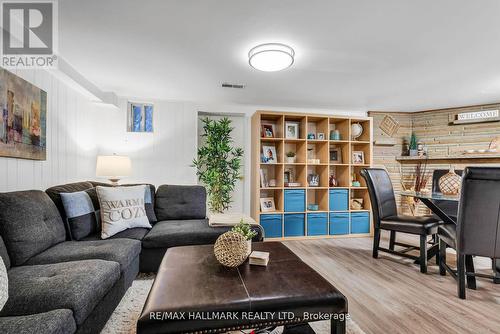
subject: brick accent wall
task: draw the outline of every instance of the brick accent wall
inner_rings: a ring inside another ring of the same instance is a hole
[[[491,141],[496,137],[500,137],[500,122],[454,125],[448,124],[456,113],[488,109],[500,109],[500,104],[490,104],[490,105],[434,110],[408,113],[371,111],[367,114],[373,118],[374,141],[386,141],[391,138],[380,129],[380,124],[385,116],[389,115],[401,124],[398,131],[391,139],[396,142],[394,146],[385,146],[375,145],[373,162],[375,167],[385,167],[388,171],[397,194],[402,188],[401,181],[411,180],[417,164],[413,162],[405,162],[401,163],[395,159],[402,154],[404,138],[408,140],[413,130],[419,140],[427,146],[429,156],[446,158],[451,155],[458,155],[468,149],[487,149]],[[466,166],[483,165],[500,166],[500,159],[488,160],[458,160],[448,161],[444,160],[429,161],[427,169],[431,172],[435,169],[448,169],[451,164],[457,169],[462,169]],[[404,199],[397,195],[397,199],[400,211],[404,213],[409,213],[409,208]],[[419,205],[418,213],[427,213],[425,206]],[[431,188],[431,179],[426,187]]]

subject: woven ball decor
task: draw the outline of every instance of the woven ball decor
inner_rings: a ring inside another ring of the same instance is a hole
[[[459,194],[461,186],[461,177],[457,174],[454,171],[454,169],[450,169],[450,171],[439,179],[439,187],[441,191],[444,195],[455,195]]]
[[[248,245],[245,237],[241,234],[229,231],[221,235],[216,241],[214,247],[214,253],[217,260],[223,265],[229,267],[236,267],[242,264],[246,260],[248,252]]]

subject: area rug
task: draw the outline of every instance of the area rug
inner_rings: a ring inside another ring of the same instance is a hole
[[[136,323],[153,282],[155,276],[152,274],[140,274],[136,279],[128,290],[110,318],[101,333],[102,334],[136,334]],[[317,334],[325,334],[330,333],[330,321],[311,322],[310,325]],[[364,334],[364,331],[361,330],[354,321],[348,319],[347,326],[347,334]]]

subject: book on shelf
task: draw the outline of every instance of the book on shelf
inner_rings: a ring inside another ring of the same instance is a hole
[[[249,263],[250,265],[267,266],[267,265],[269,261],[269,252],[253,251],[252,252],[249,257]]]

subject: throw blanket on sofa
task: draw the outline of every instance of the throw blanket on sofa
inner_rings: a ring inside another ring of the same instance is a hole
[[[209,219],[209,226],[214,227],[229,226],[233,226],[238,224],[243,218],[243,222],[252,225],[258,225],[252,217],[239,213],[228,213],[220,214],[210,213],[208,217]]]

